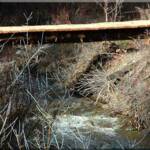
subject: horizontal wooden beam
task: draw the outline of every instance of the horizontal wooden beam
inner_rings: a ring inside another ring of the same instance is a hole
[[[41,40],[42,38],[42,42],[46,43],[55,42],[85,42],[101,41],[106,40],[120,40],[124,39],[135,38],[139,35],[144,34],[145,31],[150,29],[150,20],[139,20],[141,21],[136,21],[116,22],[106,22],[102,23],[82,24],[73,24],[55,25],[51,25],[31,26],[18,26],[0,27],[0,42],[1,44],[7,42],[17,42],[23,40],[27,40],[27,36],[30,42],[36,42]]]
[[[20,33],[29,32],[60,32],[77,31],[91,31],[106,30],[121,29],[144,28],[150,27],[150,20],[137,20],[139,21],[135,21],[117,22],[105,22],[101,23],[83,24],[72,24],[54,25],[50,25],[32,26],[14,26],[0,27],[0,34]]]

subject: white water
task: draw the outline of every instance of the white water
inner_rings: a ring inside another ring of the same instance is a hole
[[[53,129],[52,144],[56,145],[58,149],[111,149],[115,148],[121,149],[125,148],[127,149],[132,147],[132,149],[135,144],[137,146],[138,141],[141,140],[141,136],[140,139],[135,132],[130,130],[130,131],[127,130],[122,128],[122,124],[120,118],[116,117],[112,117],[107,113],[108,112],[97,105],[92,105],[91,102],[86,101],[82,101],[85,103],[81,103],[81,101],[75,101],[75,103],[73,103],[71,109],[73,111],[62,115],[58,115],[54,123],[53,124]]]
[[[65,134],[69,134],[74,130],[78,129],[79,130],[85,130],[90,131],[88,130],[95,132],[102,133],[110,136],[114,136],[116,135],[116,131],[115,130],[119,128],[118,123],[118,118],[114,118],[107,116],[102,115],[90,116],[84,116],[66,115],[62,115],[57,118],[55,123],[54,124],[56,130],[60,133]]]

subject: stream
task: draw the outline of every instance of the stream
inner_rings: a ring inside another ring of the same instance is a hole
[[[57,145],[57,148],[62,149],[114,149],[112,148],[126,149],[130,148],[135,149],[139,148],[146,149],[150,148],[150,137],[148,133],[146,132],[139,132],[136,130],[130,127],[123,127],[123,118],[122,118],[118,116],[113,117],[110,115],[108,110],[103,109],[100,105],[96,105],[94,104],[89,100],[82,98],[81,100],[80,98],[77,100],[73,100],[70,105],[70,110],[65,113],[65,114],[57,116],[56,120],[54,123],[53,127],[53,131],[52,144]]]

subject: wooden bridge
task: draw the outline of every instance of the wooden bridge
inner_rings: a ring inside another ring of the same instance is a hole
[[[95,41],[114,40],[124,40],[126,39],[137,38],[140,34],[141,38],[143,34],[150,31],[150,20],[139,20],[135,21],[117,22],[105,22],[101,23],[83,24],[73,24],[53,25],[49,25],[29,26],[14,26],[0,27],[0,44],[7,43],[15,43],[15,44],[22,41],[23,40],[28,40],[29,43],[37,43],[37,41],[39,41],[45,43],[50,43],[71,42],[91,42]]]

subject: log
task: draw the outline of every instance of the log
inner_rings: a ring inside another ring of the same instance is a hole
[[[18,33],[31,32],[60,32],[77,31],[93,31],[98,30],[121,29],[141,28],[145,28],[150,27],[150,20],[137,20],[139,21],[134,21],[116,22],[105,22],[101,23],[83,24],[70,24],[54,25],[50,25],[32,26],[14,26],[4,27],[0,27],[0,34]]]
[[[51,25],[31,26],[18,26],[0,27],[0,44],[12,42],[20,42],[20,40],[26,39],[27,32],[28,34],[28,38],[29,42],[36,42],[41,39],[44,40],[41,42],[46,43],[60,43],[71,42],[69,43],[76,42],[91,42],[95,41],[114,40],[124,40],[128,39],[135,38],[140,35],[145,33],[145,31],[150,29],[150,21],[148,20],[139,20],[141,21],[136,21],[116,22],[105,22],[101,23],[83,24],[71,24],[55,25]]]

